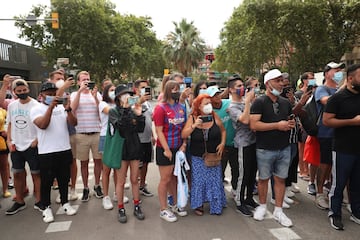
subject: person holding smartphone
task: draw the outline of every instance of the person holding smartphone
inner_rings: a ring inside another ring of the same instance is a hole
[[[145,123],[145,118],[142,114],[142,109],[140,104],[130,105],[129,100],[133,94],[133,92],[126,85],[120,84],[115,89],[115,108],[109,112],[109,120],[108,120],[115,129],[119,130],[120,136],[125,139],[122,148],[121,165],[120,169],[116,169],[117,180],[116,187],[116,192],[118,200],[118,221],[121,223],[127,223],[127,217],[123,202],[124,190],[124,186],[128,169],[130,168],[130,178],[134,209],[133,213],[138,220],[144,220],[145,216],[140,206],[139,187],[138,181],[139,165],[141,155],[139,150],[141,146],[140,140],[138,134],[139,133],[144,131]]]
[[[222,168],[221,164],[214,167],[207,167],[204,162],[203,156],[205,152],[216,153],[221,157],[225,148],[226,132],[224,126],[220,118],[213,110],[211,102],[211,97],[207,94],[201,94],[193,101],[193,110],[187,121],[183,130],[182,131],[182,138],[186,138],[191,137],[190,145],[191,163],[191,207],[197,215],[202,216],[204,212],[204,203],[209,202],[210,208],[210,214],[220,215],[222,214],[222,210],[226,205],[226,200],[223,183],[222,182]]]
[[[139,170],[140,184],[140,192],[143,196],[152,197],[153,193],[148,190],[146,186],[146,177],[148,168],[148,164],[152,161],[153,151],[153,146],[155,142],[153,135],[152,123],[152,119],[153,109],[149,101],[151,98],[151,88],[150,88],[147,80],[142,79],[135,81],[134,85],[135,93],[139,98],[140,103],[142,108],[142,113],[145,117],[145,126],[144,131],[138,134],[141,143],[140,172]]]
[[[183,209],[176,206],[177,200],[177,194],[176,189],[177,183],[177,179],[173,174],[174,169],[176,152],[180,149],[181,151],[185,152],[186,148],[186,142],[184,142],[181,135],[181,131],[186,121],[186,111],[184,106],[179,103],[180,95],[180,84],[173,80],[169,80],[165,85],[163,99],[155,108],[153,116],[157,137],[156,148],[156,162],[159,168],[160,176],[160,181],[158,187],[158,193],[160,205],[160,217],[166,221],[171,222],[177,221],[177,217],[173,214],[175,213],[180,216],[186,216],[187,212]],[[168,208],[167,201],[167,195],[168,191],[172,197],[173,195],[173,201],[170,208]]]

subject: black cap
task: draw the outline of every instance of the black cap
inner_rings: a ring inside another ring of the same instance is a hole
[[[135,93],[129,89],[125,84],[121,84],[117,86],[115,90],[115,95],[117,98],[120,94],[121,95],[125,93],[128,93],[132,95]]]
[[[55,84],[51,82],[46,82],[42,84],[40,89],[40,93],[41,92],[49,90],[57,90],[57,88]]]

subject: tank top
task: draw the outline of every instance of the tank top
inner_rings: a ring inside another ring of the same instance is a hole
[[[211,153],[215,153],[216,151],[216,147],[220,144],[221,140],[221,132],[219,127],[214,120],[212,126],[208,129],[203,129],[195,128],[193,132],[191,134],[190,147],[190,151],[191,155],[200,157],[204,154],[205,150],[204,139],[204,133],[206,138],[207,135],[206,148],[207,146],[207,152]]]

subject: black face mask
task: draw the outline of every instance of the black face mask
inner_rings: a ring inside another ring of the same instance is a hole
[[[23,100],[27,99],[27,98],[29,95],[29,93],[24,93],[20,94],[16,94],[19,99]]]
[[[171,93],[171,98],[176,102],[178,102],[180,97],[180,92],[174,92],[176,93]]]

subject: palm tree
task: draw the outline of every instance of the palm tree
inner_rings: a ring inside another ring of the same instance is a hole
[[[193,25],[193,21],[189,23],[186,22],[186,19],[182,19],[181,23],[172,22],[175,26],[175,31],[168,34],[164,46],[163,54],[166,59],[173,64],[174,68],[186,76],[194,69],[192,68],[197,68],[198,64],[204,57],[204,51],[206,47],[204,40],[200,38],[198,29]]]

